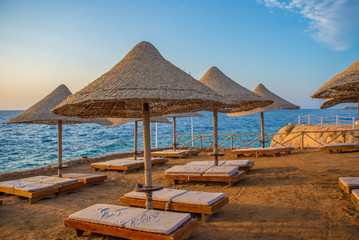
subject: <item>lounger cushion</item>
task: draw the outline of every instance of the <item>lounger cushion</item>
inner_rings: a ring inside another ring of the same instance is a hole
[[[212,166],[214,165],[214,161],[193,161],[191,162],[186,164],[186,166]],[[223,164],[226,161],[219,161],[218,164],[219,166]]]
[[[166,170],[165,172],[166,174],[179,175],[190,175],[188,174],[200,176],[203,173],[210,168],[212,167],[208,166],[199,166],[181,165],[176,165],[171,168]]]
[[[225,197],[225,194],[223,193],[202,192],[199,191],[188,191],[188,192],[181,195],[172,199],[172,202],[177,203],[188,204],[199,205],[203,205],[207,206],[211,205],[221,199]]]
[[[70,215],[69,218],[76,220],[89,222],[101,224],[118,227],[124,227],[125,223],[147,211],[146,209],[121,206],[105,204],[96,204]]]
[[[189,191],[185,190],[172,189],[165,188],[163,189],[158,191],[154,191],[152,197],[154,201],[171,201],[172,199],[185,193]],[[125,197],[140,199],[145,199],[146,197],[145,193],[143,192],[139,192],[133,191],[126,194],[125,193]]]
[[[355,190],[351,190],[353,191],[351,192],[355,198],[359,200],[359,189],[353,189]]]
[[[26,191],[29,192],[34,192],[51,188],[54,188],[55,186],[54,184],[50,184],[34,182],[27,181],[21,180],[10,180],[12,181],[8,181],[0,182],[0,186],[2,187],[9,188]]]
[[[137,158],[136,160],[132,157],[130,158],[124,158],[124,160],[129,160],[138,161],[144,161],[144,157],[137,157]],[[158,160],[156,161],[165,160],[165,158],[161,157],[151,157],[151,161]]]
[[[22,180],[27,181],[42,183],[47,183],[51,184],[60,185],[68,184],[78,182],[78,180],[76,179],[72,179],[62,178],[46,176],[33,176],[35,177],[31,177],[22,179]]]
[[[203,176],[231,176],[235,173],[238,172],[238,166],[212,166],[210,169],[206,170]]]
[[[123,160],[113,160],[104,162],[100,162],[91,164],[91,166],[109,166],[107,167],[116,166],[127,166],[138,165],[142,163],[139,161],[131,160],[127,160],[121,159]]]
[[[340,177],[339,180],[344,186],[351,187],[359,187],[359,177]]]
[[[169,212],[153,210],[147,210],[129,221],[125,225],[126,228],[143,231],[150,232],[165,234],[169,234],[172,232],[185,222],[190,218],[190,214],[186,213],[181,213]]]
[[[219,161],[222,162],[221,166],[232,166],[245,167],[249,165],[251,161],[247,159],[245,160],[231,160]]]
[[[71,178],[78,179],[76,178],[88,179],[106,176],[106,175],[89,174],[83,173],[69,173],[61,175],[65,178]]]

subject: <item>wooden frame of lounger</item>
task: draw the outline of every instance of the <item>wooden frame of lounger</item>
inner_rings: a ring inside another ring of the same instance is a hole
[[[239,166],[238,167],[239,171],[240,170],[248,171],[252,169],[254,165],[254,161],[250,161],[248,165],[243,167]],[[224,166],[226,166],[225,164]]]
[[[50,188],[32,192],[24,191],[25,190],[12,189],[14,188],[0,186],[0,192],[1,192],[22,197],[28,198],[29,203],[31,204],[37,202],[42,199],[49,198],[53,199],[54,198],[56,197],[56,193],[60,192],[59,191],[59,188],[57,187]]]
[[[281,147],[283,151],[287,154],[290,154],[292,150],[293,151],[295,148],[294,147],[286,146],[282,147]]]
[[[79,191],[84,185],[84,183],[80,181],[76,182],[75,182],[63,184],[55,184],[59,189],[59,193],[57,194],[61,195],[73,192]]]
[[[319,148],[321,150],[326,152],[326,153],[343,152],[359,151],[359,145],[356,146],[352,145],[345,145],[337,146],[339,145],[336,145],[332,146],[323,146]]]
[[[245,175],[245,171],[237,171],[231,176],[199,176],[183,175],[165,174],[166,178],[173,181],[174,186],[175,185],[180,181],[188,182],[192,181],[209,182],[223,182],[228,183],[228,186],[231,186],[237,182]]]
[[[351,200],[356,207],[357,208],[358,208],[358,204],[359,202],[357,198],[352,194],[351,195]]]
[[[256,157],[257,157],[262,154],[273,154],[273,157],[279,156],[281,154],[279,153],[285,150],[273,149],[268,149],[264,148],[262,149],[258,148],[260,149],[247,149],[249,150],[241,149],[240,151],[236,150],[234,150],[233,149],[232,154],[237,155],[237,157],[240,157],[246,155],[256,155]]]
[[[178,203],[163,201],[159,201],[153,200],[153,208],[156,209],[167,210],[172,211],[192,213],[196,213],[201,214],[201,219],[204,224],[210,217],[214,213],[224,206],[229,203],[228,197],[223,197],[214,203],[210,205],[205,205]],[[120,200],[120,204],[125,205],[137,207],[146,207],[146,199],[131,198],[127,197],[122,197],[118,199]]]
[[[194,229],[198,223],[197,219],[191,218],[184,223],[168,235],[164,234],[147,232],[125,228],[117,227],[106,225],[101,224],[93,223],[66,218],[64,221],[64,225],[67,227],[74,228],[76,231],[76,235],[80,236],[86,231],[100,234],[129,239],[148,240],[177,240],[189,238]]]
[[[137,163],[139,164],[132,164],[127,166],[111,165],[103,165],[95,163],[92,163],[91,166],[93,169],[94,167],[96,171],[100,169],[107,170],[112,170],[123,171],[126,175],[126,173],[131,172],[136,170],[137,171],[144,167],[144,163],[142,162]]]

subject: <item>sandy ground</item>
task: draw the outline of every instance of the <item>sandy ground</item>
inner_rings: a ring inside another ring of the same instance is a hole
[[[225,192],[231,202],[212,216],[206,224],[200,224],[193,233],[191,239],[359,239],[359,219],[355,207],[350,200],[350,196],[338,188],[338,178],[342,176],[359,176],[359,153],[327,154],[314,150],[296,151],[287,156],[250,158],[255,161],[255,166],[243,179],[232,187],[228,187],[221,183],[186,183],[174,186],[167,182],[164,176],[165,169],[177,164],[183,164],[193,160],[205,160],[210,158],[204,153],[195,157],[184,159],[174,159],[164,166],[153,167],[153,182],[168,187],[184,189],[217,192]],[[108,175],[108,180],[102,185],[93,186],[74,193],[52,199],[45,199],[31,205],[27,203],[25,199],[8,195],[0,195],[4,205],[0,207],[0,239],[115,239],[115,238],[86,232],[81,238],[74,237],[74,229],[65,228],[62,222],[68,215],[96,203],[119,204],[118,198],[131,190],[138,183],[144,182],[143,169],[142,171],[126,174],[114,171],[96,172]],[[95,172],[87,165],[66,169],[66,172]],[[222,159],[235,159],[233,155],[228,153]]]

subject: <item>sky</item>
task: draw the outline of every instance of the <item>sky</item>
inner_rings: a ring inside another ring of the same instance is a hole
[[[117,63],[139,42],[147,41],[153,44],[166,59],[195,78],[200,79],[210,67],[215,66],[240,85],[252,90],[261,82],[271,91],[302,108],[318,108],[324,100],[309,98],[323,84],[348,67],[359,58],[359,0],[247,0],[242,1],[204,0],[45,0],[0,0],[0,110],[25,110],[44,97],[61,84],[65,84],[74,94],[109,70]]]

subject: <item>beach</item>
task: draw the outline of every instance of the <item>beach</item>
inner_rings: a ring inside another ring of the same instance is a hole
[[[229,198],[229,203],[217,212],[204,224],[200,223],[193,233],[191,239],[345,239],[358,239],[359,227],[359,221],[356,209],[350,200],[350,196],[338,188],[338,178],[346,176],[358,176],[359,153],[327,154],[317,150],[295,150],[289,155],[284,155],[277,157],[254,157],[248,158],[255,162],[254,168],[240,181],[231,187],[221,183],[215,183],[193,182],[174,185],[165,179],[164,171],[174,165],[183,164],[196,160],[208,160],[212,159],[205,152],[201,152],[199,156],[193,156],[182,159],[171,159],[166,165],[153,167],[153,183],[162,185],[171,188],[200,191],[217,192],[224,192]],[[51,199],[44,199],[34,204],[28,204],[26,200],[10,195],[0,195],[3,204],[0,208],[0,239],[117,239],[107,236],[85,232],[82,237],[75,237],[75,230],[63,226],[63,219],[77,211],[97,203],[119,204],[119,197],[132,190],[136,183],[144,183],[144,170],[140,171],[126,174],[114,171],[97,171],[98,174],[105,174],[109,177],[105,184],[84,188],[80,191]],[[88,164],[82,164],[64,170],[64,173],[71,172],[94,173]],[[219,159],[237,159],[227,151],[225,156]]]

